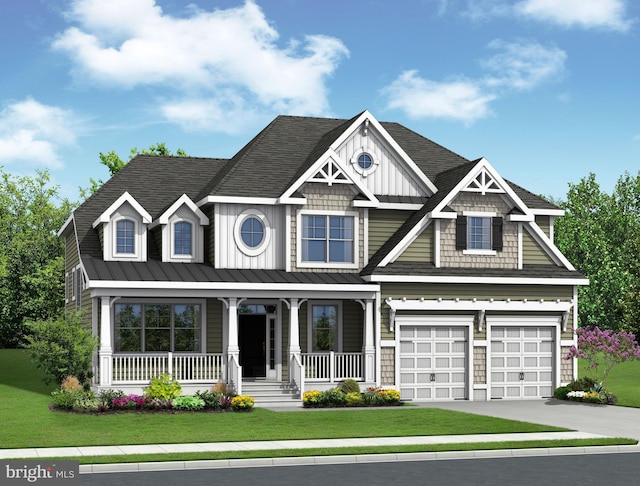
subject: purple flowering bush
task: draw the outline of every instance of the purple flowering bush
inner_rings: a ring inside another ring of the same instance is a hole
[[[614,366],[623,362],[630,360],[640,359],[640,349],[633,333],[627,332],[615,332],[611,330],[601,330],[598,326],[592,327],[579,328],[574,331],[577,336],[577,346],[572,346],[565,359],[580,358],[588,362],[592,375],[592,379],[597,383],[603,384]]]

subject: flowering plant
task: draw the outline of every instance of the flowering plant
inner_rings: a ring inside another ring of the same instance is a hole
[[[575,329],[574,331],[577,336],[577,347],[572,345],[565,359],[578,358],[586,360],[594,375],[594,380],[602,385],[606,380],[611,370],[615,365],[629,360],[640,359],[640,349],[633,333],[623,332],[615,332],[611,330],[601,330],[598,326]],[[599,379],[599,365],[602,365],[602,378]]]
[[[231,401],[231,406],[232,410],[237,411],[248,411],[252,409],[254,405],[254,398],[250,396],[246,395],[240,395],[232,398]]]

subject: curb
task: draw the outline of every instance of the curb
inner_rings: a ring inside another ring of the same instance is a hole
[[[203,461],[182,461],[84,465],[80,465],[80,474],[87,474],[181,470],[261,467],[315,465],[346,464],[380,462],[435,461],[446,460],[503,458],[549,456],[621,453],[640,453],[640,445],[623,445],[619,446],[566,447],[552,448],[488,450],[408,453],[322,456],[271,458],[217,460]]]

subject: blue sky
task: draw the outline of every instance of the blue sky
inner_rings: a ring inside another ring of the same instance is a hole
[[[593,171],[604,190],[610,191],[625,170],[635,175],[640,167],[640,3],[629,0],[256,0],[244,2],[237,0],[3,0],[0,9],[0,166],[15,175],[31,175],[38,169],[47,169],[65,197],[78,199],[78,187],[88,187],[90,178],[107,179],[107,169],[99,164],[98,153],[114,150],[126,160],[132,147],[143,148],[161,141],[174,151],[179,147],[192,156],[230,157],[278,114],[349,118],[367,108],[379,121],[396,121],[469,159],[486,157],[501,175],[537,193],[563,198],[570,182],[576,183]]]

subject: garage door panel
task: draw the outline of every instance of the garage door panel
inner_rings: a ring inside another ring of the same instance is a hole
[[[454,398],[467,398],[467,369],[468,363],[467,350],[468,328],[463,326],[449,326],[400,325],[400,333],[401,397],[406,399],[423,400],[450,400]]]
[[[492,369],[490,375],[492,380],[491,389],[491,398],[538,398],[552,396],[553,390],[553,358],[555,329],[551,327],[519,326],[491,326],[491,361]]]

